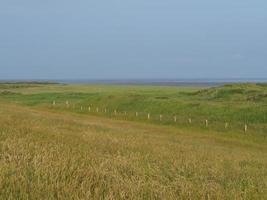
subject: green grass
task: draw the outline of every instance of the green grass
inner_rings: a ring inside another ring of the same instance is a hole
[[[39,84],[16,84],[0,85],[0,99],[14,102],[30,106],[41,107],[51,107],[52,102],[55,100],[57,104],[56,109],[79,113],[88,114],[85,110],[90,106],[92,110],[91,114],[107,117],[115,110],[121,115],[126,111],[128,116],[123,119],[132,120],[137,120],[147,122],[146,117],[149,112],[151,116],[150,123],[163,124],[170,124],[182,127],[188,126],[188,119],[191,118],[193,123],[189,127],[201,128],[205,127],[204,122],[207,118],[209,122],[209,129],[225,132],[225,123],[229,123],[229,129],[239,132],[243,132],[245,124],[248,124],[250,132],[266,137],[267,123],[267,86],[264,84],[242,84],[226,85],[221,87],[204,89],[196,88],[167,87],[151,86],[126,86],[104,85],[85,85]],[[72,109],[66,109],[65,103],[67,100],[70,104]],[[177,116],[177,123],[173,123],[173,116]],[[163,115],[163,120],[159,123],[159,115]],[[106,107],[109,114],[102,113]],[[134,116],[137,111],[140,117],[136,118]],[[98,107],[102,114],[95,112]],[[81,105],[84,108],[83,113],[80,109]]]
[[[193,88],[141,86],[73,85],[51,84],[19,83],[15,84],[0,84],[0,199],[267,199],[267,158],[266,121],[267,101],[265,97],[267,86],[262,84],[247,84],[229,85],[216,88]],[[249,129],[247,133],[243,132],[244,123],[248,123]],[[224,130],[224,121],[231,123],[229,129]],[[209,119],[209,126],[205,128],[203,120]],[[173,122],[172,115],[177,114],[177,123]],[[65,101],[69,101],[71,107],[66,109]],[[105,106],[109,109],[109,113],[102,113]],[[163,121],[159,122],[159,114],[163,114]],[[146,119],[147,113],[151,114],[151,120]],[[192,118],[192,124],[187,123],[188,117]],[[134,117],[136,111],[140,112],[138,118]],[[118,111],[117,116],[113,114],[114,108]],[[88,112],[89,104],[94,111]],[[51,105],[55,99],[56,107]],[[99,107],[99,114],[94,110]],[[84,108],[81,112],[80,106]],[[127,115],[123,113],[126,109]]]

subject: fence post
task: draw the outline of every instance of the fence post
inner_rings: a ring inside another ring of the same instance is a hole
[[[176,124],[177,120],[177,117],[175,115],[174,117],[174,121]]]
[[[52,104],[54,107],[56,105],[56,101],[54,100]]]
[[[138,117],[138,112],[135,113],[136,117]]]
[[[248,131],[248,127],[246,123],[244,127],[244,132],[246,133]]]
[[[83,106],[81,106],[81,112],[83,110]]]
[[[97,114],[99,112],[99,108],[97,106],[96,110]]]
[[[225,122],[225,129],[228,129],[229,125],[229,123],[227,122]]]
[[[162,121],[162,115],[160,113],[160,121]]]
[[[117,115],[117,111],[115,110],[114,109],[114,114]]]
[[[205,122],[205,126],[208,127],[208,120],[206,118]]]
[[[104,112],[107,113],[107,109],[105,108]]]
[[[66,101],[66,107],[69,108],[69,103],[70,102]]]
[[[191,118],[188,119],[189,124],[193,123],[192,122]]]
[[[147,118],[149,121],[150,117],[150,113],[148,113]]]

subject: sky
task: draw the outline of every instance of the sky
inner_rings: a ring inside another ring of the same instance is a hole
[[[158,79],[235,78],[267,78],[267,0],[261,0],[110,0],[0,0],[0,79]]]

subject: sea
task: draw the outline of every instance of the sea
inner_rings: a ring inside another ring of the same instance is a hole
[[[52,83],[75,84],[101,84],[122,85],[142,85],[163,86],[167,86],[200,87],[210,87],[219,86],[227,84],[240,83],[267,83],[267,78],[241,78],[239,79],[24,79],[4,80],[0,80],[0,84],[2,82],[47,82]]]

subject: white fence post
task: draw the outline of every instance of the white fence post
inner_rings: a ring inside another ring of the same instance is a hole
[[[227,122],[225,122],[225,129],[228,129],[229,125],[229,123]]]
[[[189,124],[193,123],[192,122],[191,118],[188,119]]]
[[[205,122],[205,126],[208,127],[208,120],[206,118]]]
[[[244,127],[244,132],[246,133],[248,131],[248,127],[246,123]]]

